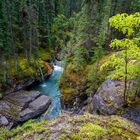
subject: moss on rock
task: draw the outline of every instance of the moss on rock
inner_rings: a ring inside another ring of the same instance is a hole
[[[78,71],[77,71],[75,67],[76,67],[72,61],[72,60],[69,62],[67,62],[66,66],[65,66],[63,74],[60,80],[60,88],[62,95],[62,103],[66,105],[68,104],[73,107],[73,103],[75,102],[76,97],[81,97],[81,99],[83,99],[82,97],[88,96],[89,94],[93,93],[98,89],[101,84],[105,79],[108,73],[106,71],[102,71],[101,72],[100,67],[104,62],[109,60],[109,56],[111,55],[106,55],[97,62],[94,63],[89,65],[90,64],[85,65],[84,68],[83,68]]]
[[[126,139],[135,140],[139,140],[140,136],[140,126],[125,119],[117,116],[102,116],[86,114],[79,116],[75,115],[72,117],[67,116],[69,115],[62,115],[54,120],[50,121],[45,121],[38,123],[36,123],[32,120],[26,123],[22,126],[15,129],[10,130],[12,131],[1,129],[0,132],[0,140],[4,140],[8,139],[9,140],[20,140],[37,139],[41,139],[43,140],[47,138],[47,140],[100,140],[128,140]]]
[[[9,71],[10,75],[7,75],[7,80],[4,82],[3,83],[0,79],[0,90],[1,92],[14,91],[13,89],[17,87],[21,87],[27,84],[28,85],[27,83],[31,83],[35,81],[36,80],[40,80],[41,78],[41,74],[40,69],[41,69],[45,77],[51,74],[53,70],[53,69],[49,63],[52,59],[51,54],[50,55],[47,51],[47,54],[45,50],[41,49],[39,52],[39,58],[35,61],[32,56],[30,64],[28,64],[26,59],[25,59],[21,56],[19,56],[18,61],[18,70],[15,69],[15,66],[14,61],[15,60],[11,59],[11,65],[10,69],[7,69],[7,73]],[[0,77],[2,77],[2,72],[0,69]]]

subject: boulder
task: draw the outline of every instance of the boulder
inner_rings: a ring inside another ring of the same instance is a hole
[[[135,122],[140,124],[140,104],[139,106],[128,108],[123,112],[122,117],[124,117],[128,119],[133,120]]]
[[[40,96],[41,96],[41,93],[37,91],[29,91],[31,92],[25,91],[20,91],[13,93],[9,94],[3,98],[4,101],[8,101],[8,102],[13,104],[16,105],[21,106],[23,108],[27,106],[29,102],[33,101]]]
[[[44,110],[44,107],[45,109],[48,108],[49,105],[51,100],[50,97],[48,97],[44,95],[41,96],[34,101],[29,104],[29,108],[31,108],[33,110]]]
[[[0,125],[4,125],[5,126],[9,124],[8,119],[4,116],[0,115]]]
[[[94,96],[91,103],[92,112],[97,112],[101,114],[110,115],[115,114],[118,110],[122,108],[124,104],[123,95],[124,83],[120,81],[114,80],[107,80],[105,81],[104,81],[100,88],[99,88],[97,92]]]
[[[28,108],[27,108],[20,113],[19,121],[20,121],[22,122],[31,118],[35,118],[33,117],[37,116],[48,109],[51,102],[51,98],[44,95],[41,96],[29,104]]]
[[[13,127],[11,126],[19,123],[19,122],[23,122],[27,120],[35,117],[43,113],[48,109],[51,102],[51,98],[41,94],[40,92],[36,91],[17,91],[19,92],[12,93],[6,96],[1,100],[0,101],[0,112],[1,116],[0,117],[0,124],[5,126],[9,121],[10,123],[10,127]]]
[[[27,108],[21,112],[19,116],[19,121],[22,122],[29,119],[30,118],[31,118],[35,117],[35,113],[34,110],[29,109],[31,108]]]

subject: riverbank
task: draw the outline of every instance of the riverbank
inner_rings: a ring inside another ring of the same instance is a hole
[[[16,71],[15,69],[13,61],[13,59],[11,59],[11,67],[9,70],[11,71],[9,76],[8,72],[6,73],[5,71],[5,77],[6,77],[5,81],[1,81],[2,79],[2,69],[0,69],[0,98],[10,93],[25,89],[29,86],[34,84],[37,81],[41,81],[45,78],[46,78],[51,75],[53,71],[53,67],[51,63],[50,63],[52,60],[52,54],[47,52],[46,51],[45,49],[41,49],[39,55],[38,59],[34,62],[32,57],[31,60],[30,64],[28,64],[26,59],[25,59],[20,56],[19,57],[18,64],[18,68]]]
[[[59,77],[60,79],[62,72],[63,74],[63,68],[61,64],[61,62],[58,62],[58,61],[54,63],[53,68],[54,66],[52,75],[48,76],[50,77],[46,79],[37,85],[34,86],[30,89],[40,91],[43,95],[48,96],[51,98],[52,103],[49,109],[46,114],[45,114],[41,117],[41,121],[43,118],[43,120],[50,119],[48,120],[53,119],[58,116],[61,112],[61,100],[60,102],[61,95],[58,84],[59,80]]]
[[[38,118],[40,118],[40,120],[45,120],[52,119],[56,117],[61,113],[61,109],[60,96],[61,96],[58,85],[58,81],[60,77],[63,70],[63,68],[62,67],[58,65],[54,65],[53,68],[53,73],[50,74],[52,75],[47,76],[47,78],[44,77],[44,80],[41,82],[36,82],[29,86],[27,87],[28,91],[19,90],[18,92],[14,92],[7,95],[3,97],[4,98],[0,100],[0,122],[1,126],[3,126],[9,129],[16,125],[38,116],[38,115],[42,115]]]
[[[0,101],[0,127],[5,127],[9,129],[10,129],[15,126],[26,121],[35,117],[45,112],[49,107],[51,103],[51,98],[47,96],[41,94],[40,92],[36,91],[17,91],[19,92],[11,93],[11,94],[6,96],[1,100]]]
[[[21,123],[38,116],[39,115],[44,113],[49,107],[51,102],[51,98],[42,94],[43,93],[33,90],[28,90],[28,87],[35,85],[37,84],[35,83],[40,83],[42,79],[42,75],[45,80],[47,78],[53,73],[53,66],[49,64],[49,63],[42,60],[40,61],[41,63],[40,68],[42,71],[36,71],[34,69],[35,76],[34,74],[27,77],[26,79],[26,73],[24,73],[24,79],[20,80],[21,79],[16,79],[16,80],[13,84],[9,85],[7,85],[7,89],[3,88],[3,85],[1,85],[0,89],[2,89],[0,93],[3,95],[1,95],[0,104],[0,127],[5,127],[9,129]],[[30,72],[31,71],[27,72],[30,73]]]

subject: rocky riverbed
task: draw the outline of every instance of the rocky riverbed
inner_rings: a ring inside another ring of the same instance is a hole
[[[4,127],[10,128],[18,124],[19,123],[23,122],[27,120],[35,117],[44,112],[48,109],[50,104],[51,104],[51,98],[47,96],[41,94],[40,92],[36,91],[19,91],[10,94],[6,96],[1,100],[0,101],[0,126],[6,126]]]

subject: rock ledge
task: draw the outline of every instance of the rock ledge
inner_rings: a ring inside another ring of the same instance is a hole
[[[41,94],[40,92],[36,91],[20,91],[18,92],[12,93],[6,96],[1,100],[0,101],[0,126],[6,126],[9,128],[10,128],[15,125],[19,123],[23,122],[27,120],[35,117],[44,112],[48,109],[51,102],[51,98],[47,96]]]

